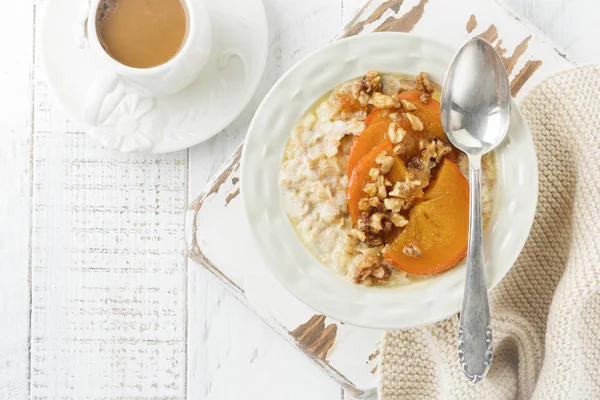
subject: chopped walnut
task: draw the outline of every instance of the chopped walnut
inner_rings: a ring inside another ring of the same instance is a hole
[[[366,107],[369,103],[370,97],[371,96],[363,91],[362,91],[359,96],[358,99],[359,103],[364,107]]]
[[[364,91],[363,84],[362,86],[362,81],[358,81],[352,86],[351,91],[352,97],[357,100],[360,105],[364,107],[368,105],[368,102],[370,98],[370,95]]]
[[[377,179],[376,185],[377,189],[377,196],[381,199],[383,199],[387,197],[387,190],[385,186],[385,180],[383,176],[379,176]]]
[[[407,174],[404,182],[396,182],[393,188],[388,193],[388,197],[402,200],[401,209],[407,209],[411,207],[414,200],[420,197],[422,197],[424,188],[429,184],[429,175],[427,170],[427,175],[423,172],[409,167],[407,170]]]
[[[387,194],[391,197],[402,198],[406,197],[410,188],[409,187],[405,182],[395,182],[393,189]]]
[[[373,197],[369,199],[369,205],[374,208],[376,208],[380,207],[381,203],[380,199],[377,197]]]
[[[422,122],[419,118],[414,115],[410,113],[406,113],[405,115],[406,117],[409,121],[413,130],[418,131],[422,131],[424,127],[423,123]]]
[[[366,233],[370,232],[370,218],[373,212],[369,211],[364,211],[359,218],[357,222],[357,226],[359,230]]]
[[[403,248],[403,253],[408,257],[414,258],[418,258],[421,257],[422,253],[420,249],[413,243],[413,244],[408,245]]]
[[[378,197],[374,197],[368,198],[369,197],[365,197],[361,199],[360,198],[358,205],[359,210],[364,211],[368,210],[372,208],[377,208],[379,207],[381,203],[379,198]]]
[[[434,89],[429,79],[428,75],[424,72],[420,72],[415,81],[415,88],[420,91],[424,91],[426,92],[433,93]]]
[[[408,188],[411,189],[421,186],[426,187],[429,182],[429,171],[428,167],[422,170],[408,167],[406,175],[405,182]]]
[[[363,283],[363,282],[379,284],[386,283],[390,275],[390,271],[387,267],[383,265],[382,259],[380,253],[377,249],[369,249],[362,252],[356,259],[356,269],[353,276],[353,281],[356,283]]]
[[[371,168],[369,172],[369,177],[370,175],[371,179],[376,180],[377,178],[381,173],[382,172],[378,169],[376,168]]]
[[[387,198],[383,200],[383,202],[385,209],[389,210],[396,213],[400,212],[404,203],[403,201],[398,198]]]
[[[388,136],[390,140],[393,144],[397,144],[401,142],[404,138],[406,134],[406,132],[402,127],[398,127],[396,122],[391,122],[388,128]]]
[[[427,104],[433,93],[434,89],[429,79],[427,73],[421,72],[416,78],[415,83],[416,83],[415,87],[418,91],[422,92],[420,99],[423,103]]]
[[[383,243],[383,239],[377,234],[369,232],[366,236],[365,244],[369,246],[374,247],[381,246]]]
[[[387,156],[386,152],[382,152],[377,156],[375,160],[378,165],[380,165],[381,170],[381,174],[385,175],[388,174],[391,170],[394,164],[395,160],[395,158],[391,156]]]
[[[416,111],[417,109],[417,107],[412,103],[404,99],[401,99],[400,102],[405,110],[409,112]]]
[[[434,143],[429,141],[425,139],[421,139],[420,141],[419,139],[418,146],[419,150],[423,153],[427,150],[430,151],[435,150],[435,145]]]
[[[392,213],[388,218],[390,222],[392,222],[394,226],[399,227],[403,227],[407,225],[408,224],[408,220],[404,217],[398,213]]]
[[[436,157],[436,147],[435,142],[430,142],[424,139],[419,141],[419,149],[421,150],[422,158],[423,161],[433,159],[437,158]]]
[[[442,158],[448,154],[452,151],[451,147],[445,144],[440,140],[436,139],[435,141],[436,151],[436,163],[439,163],[442,159]]]
[[[435,139],[434,141],[430,142],[426,140],[421,140],[419,143],[419,148],[421,151],[422,156],[420,165],[419,166],[421,170],[426,162],[430,161],[428,164],[428,168],[431,169],[438,163],[448,154],[452,151],[451,147],[445,144],[439,139]]]
[[[383,240],[378,234],[378,232],[374,232],[371,226],[371,217],[377,212],[373,209],[371,209],[362,212],[358,220],[357,226],[359,230],[363,232],[366,238],[364,243],[368,246],[379,246],[383,244]]]
[[[375,196],[377,193],[378,189],[376,184],[374,183],[368,183],[363,187],[363,191],[369,195],[370,196]]]
[[[370,209],[371,207],[369,202],[369,198],[365,197],[364,197],[360,199],[358,203],[358,209],[362,211],[365,211]]]
[[[362,250],[360,256],[359,254],[359,259],[356,264],[360,267],[370,267],[379,264],[381,261],[381,255],[379,249],[366,249]]]
[[[375,92],[381,92],[382,88],[381,79],[379,72],[372,70],[367,72],[367,73],[360,82],[360,86],[363,91],[368,94],[371,94]]]
[[[352,229],[349,234],[350,236],[363,242],[366,240],[366,236],[363,232],[358,229]]]
[[[385,215],[384,213],[380,212],[375,212],[371,217],[370,222],[370,226],[374,232],[378,232],[382,230],[383,230],[382,221]]]
[[[355,274],[353,278],[354,283],[361,283],[366,282],[380,284],[386,283],[390,275],[390,271],[385,267],[381,265],[358,270]]]
[[[396,107],[396,101],[393,97],[389,96],[383,94],[378,92],[374,92],[369,102],[369,103],[379,109],[390,109]]]

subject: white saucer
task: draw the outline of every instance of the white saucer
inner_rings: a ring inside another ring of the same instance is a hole
[[[211,19],[213,40],[211,57],[198,78],[193,84],[181,92],[168,97],[154,98],[141,97],[123,85],[107,99],[101,113],[105,119],[99,127],[89,127],[88,133],[106,147],[126,152],[141,151],[156,153],[170,152],[189,147],[206,140],[221,131],[237,117],[250,100],[258,85],[265,66],[268,47],[267,19],[261,0],[210,0],[205,3]],[[41,33],[41,61],[51,90],[62,106],[73,119],[83,123],[82,103],[90,87],[100,72],[87,49],[80,46],[84,41],[81,15],[87,15],[87,1],[75,0],[54,0],[47,2]]]

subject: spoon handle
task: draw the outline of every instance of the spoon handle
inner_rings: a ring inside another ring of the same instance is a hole
[[[492,340],[492,332],[484,271],[482,237],[481,183],[481,155],[470,155],[470,210],[466,281],[462,309],[459,326],[459,340],[458,344],[460,365],[466,376],[474,383],[481,381],[487,373],[491,365],[493,347]]]

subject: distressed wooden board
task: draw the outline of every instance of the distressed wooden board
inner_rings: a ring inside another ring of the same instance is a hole
[[[11,5],[11,11],[0,13],[0,38],[12,38],[2,42],[3,54],[3,61],[10,57],[10,62],[2,62],[0,77],[0,100],[7,99],[0,102],[0,399],[25,399],[29,392],[29,353],[28,349],[29,329],[29,263],[30,193],[30,151],[32,131],[33,86],[32,77],[34,7],[31,1],[19,1]]]
[[[346,325],[317,314],[284,291],[262,268],[260,260],[252,246],[251,237],[247,226],[238,227],[245,219],[239,193],[239,180],[238,173],[240,148],[200,196],[192,203],[188,212],[188,252],[190,257],[217,277],[243,302],[253,309],[280,334],[357,397],[366,396],[375,390],[378,341],[383,333]],[[450,2],[439,0],[390,1],[372,0],[361,9],[337,38],[383,30],[408,32],[432,38],[457,48],[468,37],[478,35],[493,43],[503,58],[510,76],[513,95],[517,100],[545,77],[572,65],[561,50],[543,35],[493,0],[465,0]]]

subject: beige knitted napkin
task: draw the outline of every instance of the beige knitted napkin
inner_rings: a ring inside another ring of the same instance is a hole
[[[543,82],[523,102],[521,109],[527,120],[534,139],[539,163],[540,191],[537,213],[529,239],[517,262],[505,278],[490,294],[494,338],[494,355],[491,369],[483,383],[474,386],[466,380],[458,364],[457,347],[457,316],[421,329],[387,332],[382,347],[380,395],[381,400],[442,399],[504,399],[575,400],[600,399],[600,185],[600,66],[586,66],[563,72]]]

